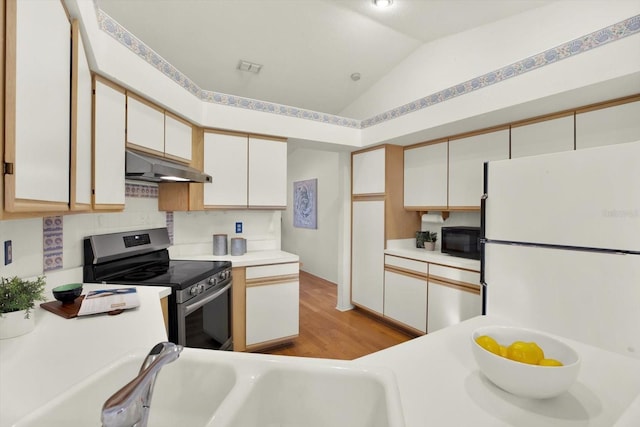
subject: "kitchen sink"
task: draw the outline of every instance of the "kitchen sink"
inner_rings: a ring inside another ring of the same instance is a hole
[[[322,366],[306,364],[274,367],[266,366],[264,371],[257,375],[254,383],[242,404],[242,409],[235,414],[228,427],[246,427],[251,426],[272,427],[327,427],[338,426],[361,427],[384,427],[404,425],[398,420],[399,412],[399,403],[394,398],[393,389],[389,389],[389,378],[374,371],[343,366]]]
[[[211,363],[199,353],[183,355],[175,362],[164,366],[157,377],[154,389],[149,420],[149,425],[156,427],[169,427],[182,426],[203,427],[207,425],[218,407],[233,387],[236,381],[235,372],[230,364],[218,363]],[[53,427],[84,426],[82,427],[101,426],[101,410],[104,403],[109,397],[136,376],[146,354],[140,354],[123,358],[86,379],[16,424],[15,427],[42,426]]]
[[[321,427],[349,426],[354,427],[404,427],[400,400],[394,376],[390,371],[375,367],[363,367],[352,362],[323,359],[303,358],[185,348],[177,360],[164,366],[157,377],[151,402],[149,427],[187,426],[192,427],[286,427],[290,426]],[[122,358],[94,374],[17,423],[15,427],[101,426],[101,409],[104,402],[114,393],[136,376],[146,354],[138,353]]]

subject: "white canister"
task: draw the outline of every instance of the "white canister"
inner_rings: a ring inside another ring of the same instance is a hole
[[[227,255],[227,234],[213,234],[213,255]]]
[[[246,239],[242,238],[231,238],[231,255],[234,256],[244,255],[246,252]]]

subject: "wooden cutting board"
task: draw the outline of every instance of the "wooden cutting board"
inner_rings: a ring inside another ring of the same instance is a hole
[[[40,304],[40,307],[48,311],[68,319],[77,317],[82,302],[85,296],[83,294],[77,298],[71,303],[67,304],[63,304],[62,302],[56,300],[43,303]]]

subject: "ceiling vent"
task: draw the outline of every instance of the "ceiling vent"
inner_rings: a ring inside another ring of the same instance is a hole
[[[263,65],[243,60],[240,60],[237,68],[242,71],[250,72],[255,74],[259,73]]]

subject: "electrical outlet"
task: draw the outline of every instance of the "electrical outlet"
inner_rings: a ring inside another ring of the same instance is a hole
[[[8,240],[4,242],[4,265],[7,265],[12,263],[12,240]]]
[[[238,235],[239,234],[243,232],[243,223],[241,222],[236,222],[235,225],[235,231]]]

